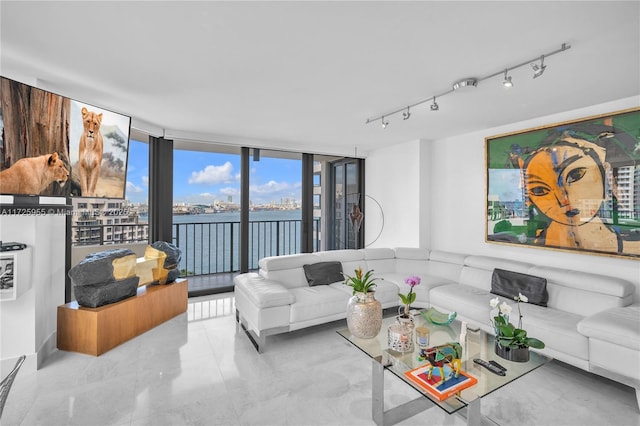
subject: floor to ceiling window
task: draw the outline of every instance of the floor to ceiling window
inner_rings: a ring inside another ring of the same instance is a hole
[[[258,269],[258,259],[263,257],[297,253],[301,253],[301,234],[302,228],[301,217],[302,190],[301,186],[302,174],[301,154],[296,153],[259,149],[252,149],[250,166],[249,183],[249,269]]]
[[[331,170],[330,181],[331,226],[332,232],[328,237],[328,249],[354,249],[363,247],[364,235],[364,199],[363,182],[361,178],[363,164],[361,160],[344,158],[330,163]]]
[[[205,144],[193,144],[174,142],[173,173],[173,243],[183,251],[180,266],[181,276],[192,277],[209,277],[213,274],[231,273],[238,270],[239,260],[240,180],[240,155],[239,148],[221,147]],[[220,287],[218,280],[189,278],[190,293],[196,290],[203,291],[209,287]],[[228,277],[223,287],[232,286]]]

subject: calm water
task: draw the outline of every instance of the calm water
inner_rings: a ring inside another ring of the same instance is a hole
[[[224,213],[189,215],[174,215],[173,241],[182,251],[180,267],[184,275],[195,275],[239,271],[239,212]],[[280,211],[262,211],[250,212],[249,241],[249,269],[258,268],[258,259],[268,256],[297,253],[300,251],[301,218],[301,210],[282,210]]]
[[[227,213],[204,214],[192,215],[173,215],[173,223],[200,223],[223,222],[239,222],[240,218],[240,212],[231,212]],[[301,210],[274,210],[272,211],[260,211],[250,212],[249,217],[249,221],[268,221],[291,220],[301,220]]]

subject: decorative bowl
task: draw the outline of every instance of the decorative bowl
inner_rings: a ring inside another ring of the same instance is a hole
[[[457,316],[457,312],[453,311],[447,314],[439,311],[432,307],[422,314],[427,320],[434,324],[439,325],[448,325],[455,320],[456,316]]]

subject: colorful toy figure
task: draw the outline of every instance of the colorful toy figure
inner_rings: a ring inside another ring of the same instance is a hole
[[[427,360],[430,365],[428,372],[428,380],[432,377],[433,368],[437,367],[439,369],[441,381],[436,384],[436,386],[444,382],[452,376],[445,377],[443,368],[445,364],[450,364],[454,377],[458,377],[461,366],[462,348],[460,344],[456,342],[451,342],[446,344],[419,350],[419,360]]]

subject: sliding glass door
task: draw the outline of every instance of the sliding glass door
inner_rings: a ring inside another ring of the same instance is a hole
[[[331,163],[331,223],[329,228],[333,230],[329,236],[329,249],[355,249],[363,247],[364,235],[364,188],[362,176],[364,164],[362,160],[346,158]]]

